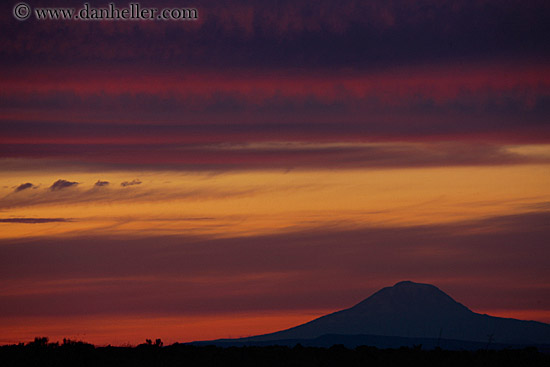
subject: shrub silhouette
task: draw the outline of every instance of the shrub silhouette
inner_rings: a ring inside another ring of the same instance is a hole
[[[48,337],[36,337],[35,336],[34,341],[28,343],[29,346],[40,347],[45,347],[48,345],[49,339]]]
[[[162,339],[148,339],[137,347],[96,347],[87,343],[65,339],[62,344],[52,343],[45,337],[37,337],[34,341],[24,344],[0,346],[0,365],[13,367],[34,366],[81,366],[85,367],[166,366],[289,366],[307,367],[312,366],[370,366],[471,366],[475,367],[508,366],[519,366],[542,367],[550,366],[550,354],[541,353],[535,348],[512,350],[449,351],[439,348],[432,350],[425,350],[418,348],[378,349],[374,347],[362,346],[350,350],[343,345],[335,345],[329,348],[321,348],[298,345],[294,347],[282,346],[251,346],[233,347],[201,346],[178,344],[163,346]]]

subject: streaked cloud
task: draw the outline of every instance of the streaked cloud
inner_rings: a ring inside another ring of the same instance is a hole
[[[15,223],[36,224],[48,223],[63,222],[68,222],[72,221],[71,219],[61,218],[2,218],[4,219],[0,219],[0,223]]]
[[[229,75],[204,71],[192,77],[174,77],[168,72],[160,74],[153,72],[135,78],[130,86],[126,81],[140,71],[113,70],[111,75],[53,69],[36,75],[32,84],[16,79],[7,81],[0,107],[4,112],[0,130],[5,138],[3,144],[50,143],[65,144],[123,144],[151,142],[152,137],[161,141],[190,140],[194,142],[247,142],[271,140],[353,141],[378,139],[409,140],[432,140],[436,138],[475,140],[484,139],[513,142],[537,142],[548,140],[549,132],[545,122],[549,112],[550,82],[548,68],[541,65],[503,66],[450,65],[429,69],[423,66],[398,68],[394,70],[352,74],[336,73],[326,76],[315,73],[278,72],[272,77],[259,72],[244,72]],[[180,76],[181,70],[176,68],[173,73]],[[38,150],[26,145],[30,152]],[[139,128],[132,126],[139,121]]]
[[[9,154],[25,161],[23,166],[20,161],[0,160],[0,167],[11,170],[33,167],[33,159],[42,158],[35,168],[39,170],[64,166],[71,167],[73,156],[84,156],[89,157],[80,163],[80,167],[85,167],[89,170],[144,170],[221,171],[276,169],[343,169],[366,168],[374,169],[465,166],[490,166],[550,163],[550,145],[542,145],[535,151],[517,146],[487,142],[436,141],[432,142],[298,142],[273,141],[242,143],[195,143],[183,141],[179,143],[170,142],[154,144],[84,144],[64,145],[60,150],[56,144],[34,144],[35,152],[30,152],[27,144],[12,145]],[[121,181],[121,187],[140,185],[141,180]],[[66,183],[58,183],[59,187],[68,187]],[[184,129],[177,129],[183,134]]]
[[[187,67],[232,68],[321,68],[328,71],[345,68],[376,68],[405,63],[425,63],[431,60],[481,60],[499,58],[516,59],[521,56],[535,58],[548,57],[544,35],[549,30],[545,15],[550,11],[548,3],[543,0],[530,1],[527,7],[519,0],[505,2],[496,0],[447,2],[433,0],[418,2],[403,0],[388,2],[345,0],[336,4],[330,1],[319,1],[314,4],[305,0],[296,1],[260,2],[249,0],[229,4],[219,1],[197,4],[202,18],[195,22],[74,22],[69,33],[64,22],[34,22],[25,24],[25,32],[21,32],[7,5],[0,32],[5,35],[0,46],[4,52],[3,64],[29,64],[40,57],[43,65],[60,63],[101,67],[105,65],[124,64],[130,59],[132,64],[147,65],[179,64]],[[97,47],[87,47],[87,40],[92,34]],[[162,6],[178,6],[178,2],[164,1]],[[157,6],[157,2],[143,2],[142,6]],[[82,7],[82,2],[72,1],[74,8]],[[49,38],[53,42],[40,42],[41,36]],[[51,4],[37,0],[34,6]],[[183,31],[189,36],[181,37]]]
[[[7,246],[14,241],[0,240],[0,274],[6,282],[0,289],[3,301],[0,307],[3,315],[11,317],[98,314],[157,314],[181,315],[260,310],[292,310],[318,308],[335,309],[351,306],[382,286],[404,279],[429,280],[444,287],[459,300],[474,308],[527,309],[531,307],[548,308],[548,285],[545,281],[550,274],[546,263],[549,213],[528,213],[451,224],[380,228],[368,227],[342,231],[336,228],[318,228],[284,234],[218,239],[180,236],[142,237],[91,236],[74,239],[61,238],[17,240],[17,246]],[[519,246],[525,251],[519,259],[513,250]],[[491,297],[478,297],[483,291]]]

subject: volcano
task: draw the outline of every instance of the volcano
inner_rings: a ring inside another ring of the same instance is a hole
[[[550,325],[539,322],[496,317],[475,313],[433,285],[404,281],[380,290],[353,307],[326,315],[304,324],[274,333],[233,340],[241,343],[256,344],[293,344],[285,341],[297,341],[303,344],[316,345],[312,340],[323,340],[328,339],[336,344],[361,337],[366,340],[384,340],[391,345],[406,344],[422,341],[437,345],[443,340],[470,342],[477,347],[495,345],[521,346],[550,344]]]

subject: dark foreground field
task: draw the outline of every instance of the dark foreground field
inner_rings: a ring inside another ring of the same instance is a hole
[[[256,347],[233,347],[197,346],[178,344],[167,346],[151,343],[140,345],[136,347],[96,347],[88,343],[66,341],[62,344],[50,343],[43,339],[33,343],[5,346],[0,347],[0,366],[9,366],[217,366],[376,366],[518,366],[550,366],[550,355],[541,353],[535,349],[488,351],[468,351],[422,350],[421,345],[414,348],[385,349],[363,346],[351,349],[336,345],[329,348],[272,346]]]

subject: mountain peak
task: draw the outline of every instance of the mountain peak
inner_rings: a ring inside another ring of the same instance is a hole
[[[422,284],[420,283],[416,283],[409,280],[404,280],[406,281],[401,281],[395,284],[394,286],[407,285]]]
[[[413,289],[422,289],[436,291],[443,293],[445,293],[439,289],[439,288],[433,285],[425,283],[419,283],[408,280],[404,281],[401,281],[397,283],[392,287],[387,287],[389,288],[407,289],[405,288]]]
[[[397,291],[409,291],[414,290],[428,292],[433,292],[447,295],[437,287],[431,284],[419,283],[408,280],[404,281],[397,282],[393,287],[386,287],[389,288],[393,288]]]
[[[399,313],[416,314],[417,317],[421,313],[427,316],[437,313],[462,313],[471,311],[461,304],[457,302],[445,293],[435,286],[429,284],[417,283],[410,281],[402,281],[397,283],[393,286],[384,288],[374,294],[356,305],[352,309],[360,312],[379,313]]]
[[[417,283],[409,280],[404,280],[406,281],[401,281],[395,284],[394,287],[411,286],[431,286],[433,285],[421,283]]]

